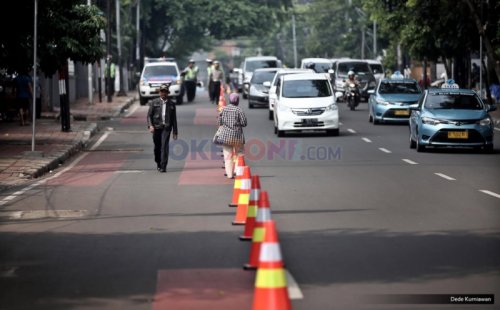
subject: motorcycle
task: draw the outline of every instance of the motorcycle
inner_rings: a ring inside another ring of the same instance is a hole
[[[345,91],[345,100],[347,103],[347,105],[350,109],[352,112],[357,107],[360,101],[360,93],[358,85],[354,83],[349,83],[346,88]]]

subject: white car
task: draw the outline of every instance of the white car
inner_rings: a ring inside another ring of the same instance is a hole
[[[171,84],[169,97],[176,97],[176,104],[182,104],[183,91],[181,83],[180,73],[176,62],[172,61],[156,61],[146,63],[141,74],[139,84],[139,96],[141,105],[145,105],[148,100],[159,97],[159,87],[163,84]]]
[[[273,120],[274,116],[274,112],[273,111],[277,96],[276,95],[276,86],[281,76],[288,74],[302,73],[306,73],[309,72],[314,73],[314,70],[310,69],[300,69],[286,68],[282,68],[277,71],[271,83],[264,82],[264,86],[269,87],[268,96],[269,120]]]
[[[277,98],[274,110],[274,119],[275,133],[280,137],[284,136],[286,131],[322,130],[331,135],[337,136],[339,133],[339,110],[335,98],[330,79],[328,74],[308,73],[302,73],[300,74],[288,74],[281,77],[278,82],[276,90]]]

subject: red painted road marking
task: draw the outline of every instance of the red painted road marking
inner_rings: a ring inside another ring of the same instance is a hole
[[[121,153],[101,152],[99,153],[91,153],[78,163],[75,167],[56,178],[50,180],[45,184],[50,185],[81,186],[96,186],[101,184],[111,177],[115,171],[119,170],[127,158],[127,154]]]
[[[250,272],[239,269],[174,269],[170,270],[162,270],[158,271],[157,288],[153,303],[152,310],[169,310],[173,309],[178,310],[216,309],[220,310],[231,309],[250,309],[252,304],[255,276],[255,272]]]
[[[208,159],[204,159],[199,156],[192,156],[189,154],[186,159],[184,167],[179,178],[179,185],[207,185],[228,184],[232,184],[235,180],[228,179],[224,176],[225,170],[221,168],[223,165],[223,158],[217,159],[213,159],[208,155]]]
[[[216,105],[212,108],[200,108],[196,109],[194,120],[194,124],[197,125],[213,125],[215,129],[216,128],[218,123],[217,122],[217,118],[218,114]]]

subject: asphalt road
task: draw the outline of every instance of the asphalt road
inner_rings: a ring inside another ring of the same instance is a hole
[[[340,137],[331,137],[314,133],[288,135],[277,139],[266,109],[248,109],[246,100],[241,100],[248,116],[246,162],[260,178],[262,189],[269,192],[272,217],[276,222],[283,259],[296,284],[292,303],[293,309],[472,309],[494,309],[495,305],[423,304],[429,294],[445,294],[446,298],[463,294],[500,294],[500,140],[497,133],[495,154],[484,154],[467,150],[442,150],[419,153],[409,148],[408,126],[369,124],[366,102],[356,111],[349,111],[340,103],[341,126]],[[215,126],[215,108],[200,91],[195,102],[178,106],[179,138],[172,152],[167,174],[158,173],[153,159],[152,140],[145,123],[147,107],[135,104],[127,116],[101,124],[103,131],[94,139],[91,148],[57,171],[29,187],[1,212],[11,214],[13,218],[0,222],[0,309],[251,309],[255,273],[241,268],[248,260],[250,243],[237,240],[244,227],[231,225],[236,210],[226,207],[231,199],[233,183],[223,177],[222,158],[210,150]],[[392,305],[391,293],[412,301]],[[22,211],[23,219],[14,218]]]

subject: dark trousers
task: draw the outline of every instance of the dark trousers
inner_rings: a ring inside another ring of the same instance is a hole
[[[185,86],[187,97],[188,102],[190,102],[194,100],[196,93],[196,83],[198,83],[194,80],[186,80],[185,82]]]
[[[213,81],[210,80],[208,83],[207,88],[208,86],[208,92],[211,103],[214,99],[213,98]]]
[[[212,101],[216,102],[214,103],[218,105],[220,93],[221,83],[220,81],[214,81],[213,84],[213,93]]]
[[[168,126],[169,127],[164,127],[160,129],[155,129],[153,134],[154,150],[155,161],[158,167],[162,169],[166,169],[168,163],[169,151],[169,143],[172,127]]]

